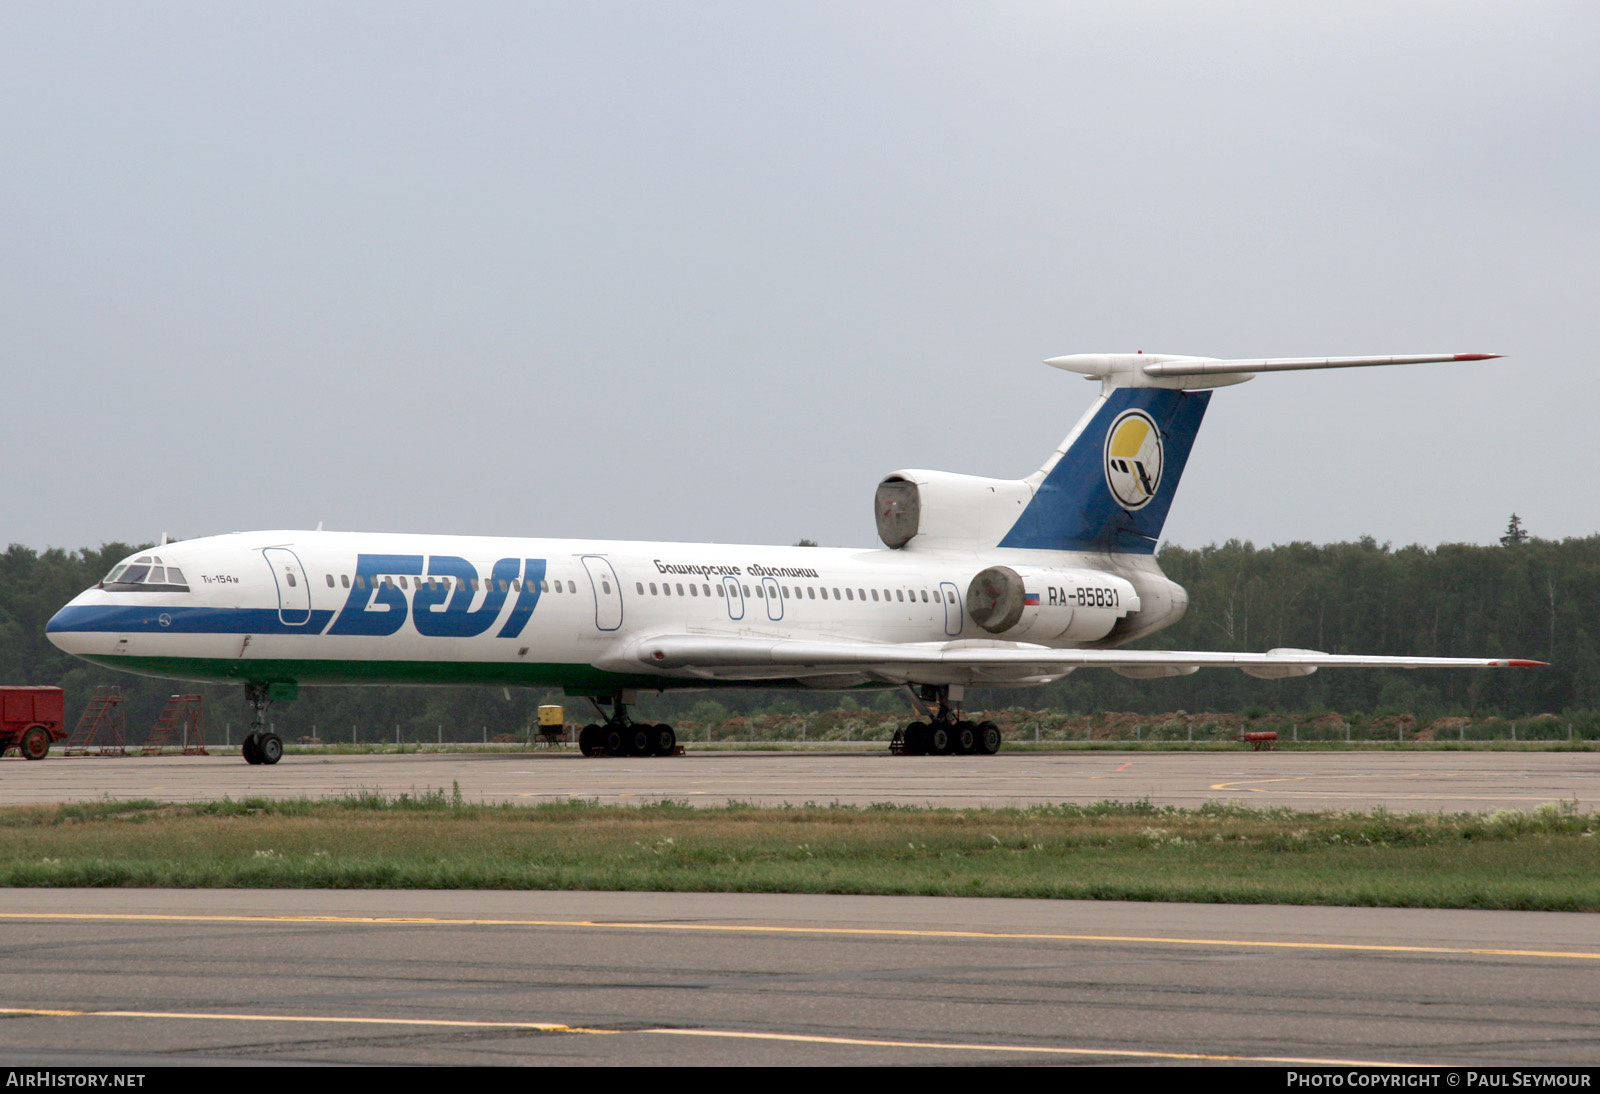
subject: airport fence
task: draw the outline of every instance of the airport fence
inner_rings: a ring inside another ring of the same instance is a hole
[[[1082,713],[1012,708],[968,713],[969,717],[997,722],[1008,743],[1093,746],[1220,746],[1241,741],[1245,733],[1277,733],[1279,748],[1298,744],[1327,747],[1373,745],[1579,745],[1600,741],[1600,714],[1576,712],[1511,719],[1494,716],[1455,716],[1421,719],[1409,714],[1388,715],[1178,711],[1159,714],[1116,712]],[[911,714],[847,709],[830,711],[732,716],[716,720],[676,719],[672,721],[681,743],[729,747],[886,744],[911,718]],[[269,725],[290,746],[423,747],[472,746],[526,747],[544,745],[534,725],[419,725],[412,724],[327,726],[281,718]],[[237,745],[245,730],[242,723],[228,722],[211,738],[223,746]],[[574,744],[577,725],[570,723],[561,744]]]

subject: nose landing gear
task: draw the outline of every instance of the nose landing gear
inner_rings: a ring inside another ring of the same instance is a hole
[[[897,731],[889,746],[892,753],[910,755],[993,754],[999,752],[1002,737],[999,728],[992,721],[974,722],[962,718],[961,701],[964,689],[956,685],[907,685],[906,689],[912,703],[929,721],[912,721],[903,731]]]
[[[272,703],[268,696],[268,685],[246,683],[245,688],[246,698],[252,710],[252,719],[241,747],[241,753],[246,762],[253,765],[275,765],[283,756],[283,742],[279,736],[266,730],[265,713]]]

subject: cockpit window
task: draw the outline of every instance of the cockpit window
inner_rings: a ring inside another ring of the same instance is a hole
[[[125,561],[115,566],[101,583],[101,587],[109,591],[122,592],[190,592],[189,587],[182,572],[178,567],[166,565],[160,556],[150,555],[141,555],[130,561]]]

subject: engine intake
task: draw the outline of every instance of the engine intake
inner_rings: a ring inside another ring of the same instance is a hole
[[[1027,637],[1037,640],[1095,641],[1108,635],[1120,619],[1140,609],[1140,600],[1132,584],[1123,578],[1097,571],[1037,570],[995,566],[977,573],[967,589],[966,606],[970,618],[986,631],[1012,639]]]

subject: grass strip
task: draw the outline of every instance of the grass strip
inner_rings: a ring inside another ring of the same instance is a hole
[[[1600,822],[1565,803],[1491,814],[1393,814],[1383,810],[1306,813],[1222,803],[1187,811],[1135,802],[971,810],[806,805],[792,808],[727,807],[472,804],[445,792],[390,795],[368,792],[328,801],[253,799],[192,804],[111,801],[0,809],[0,886],[556,889],[845,893],[1585,911],[1600,911]]]

